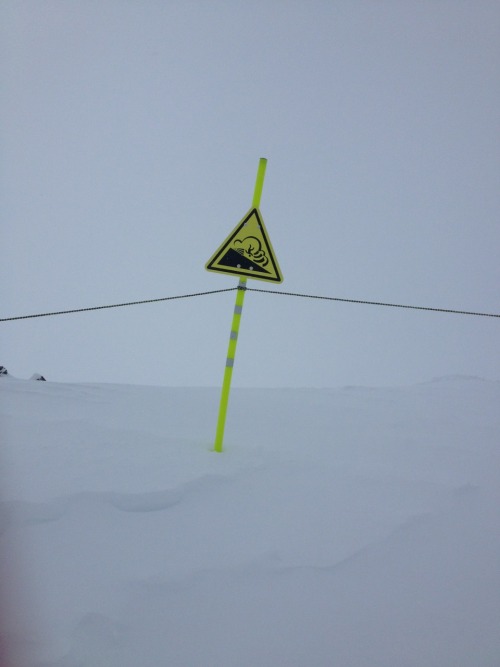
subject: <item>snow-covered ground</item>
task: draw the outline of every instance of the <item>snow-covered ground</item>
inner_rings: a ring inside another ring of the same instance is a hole
[[[211,452],[220,390],[20,381],[6,376],[0,379],[2,531],[2,624],[16,667],[496,667],[500,661],[500,383],[467,377],[449,377],[414,386],[389,389],[358,387],[331,389],[232,389],[223,454]]]

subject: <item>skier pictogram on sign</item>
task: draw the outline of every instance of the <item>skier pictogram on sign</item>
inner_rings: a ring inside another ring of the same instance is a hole
[[[281,283],[283,278],[268,235],[263,222],[262,216],[258,208],[252,208],[239,223],[206,264],[206,270],[249,278]]]

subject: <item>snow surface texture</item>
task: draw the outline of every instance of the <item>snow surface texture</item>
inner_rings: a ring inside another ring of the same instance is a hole
[[[223,454],[211,452],[220,390],[29,382],[6,377],[0,380],[2,428],[2,624],[17,667],[386,667],[497,667],[500,663],[500,484],[500,383],[456,376],[406,388],[382,389],[362,388],[282,390],[233,389]]]

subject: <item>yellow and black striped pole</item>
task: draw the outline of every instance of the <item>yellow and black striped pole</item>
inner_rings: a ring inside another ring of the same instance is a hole
[[[227,356],[222,388],[214,448],[216,452],[223,452],[223,441],[229,396],[240,324],[247,282],[246,277],[239,280],[232,322]],[[253,208],[259,208],[267,162],[267,158],[260,158],[252,205]]]

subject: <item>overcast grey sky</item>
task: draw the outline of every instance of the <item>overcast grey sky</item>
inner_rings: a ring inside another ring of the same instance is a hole
[[[236,286],[238,279],[206,272],[204,264],[250,206],[259,157],[269,158],[260,207],[285,279],[274,290],[499,313],[500,169],[500,6],[497,1],[425,0],[224,1],[4,0],[0,9],[2,52],[1,154],[1,317],[167,296]],[[315,386],[407,384],[446,374],[472,374],[500,380],[499,320],[381,308],[247,293],[232,383],[241,386]],[[25,378],[37,371],[56,381],[125,382],[173,385],[221,385],[234,300],[231,293],[85,314],[0,323],[0,362],[14,375]],[[249,286],[266,287],[266,283],[249,281]]]

